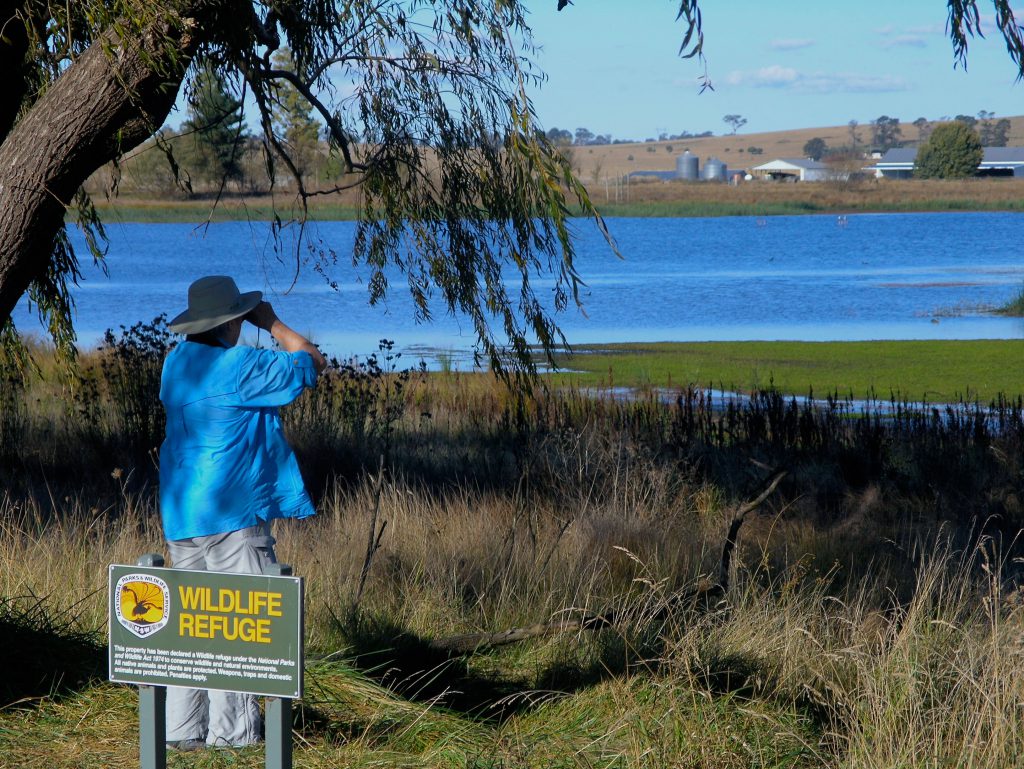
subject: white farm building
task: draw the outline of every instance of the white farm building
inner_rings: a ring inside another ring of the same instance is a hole
[[[823,181],[835,178],[835,172],[824,163],[806,158],[780,158],[752,168],[750,172],[754,179],[769,180],[780,180],[792,179],[802,181]]]
[[[978,174],[986,176],[1010,176],[1019,177],[1024,176],[1024,147],[984,147],[982,160],[978,168]],[[874,172],[877,177],[892,178],[912,178],[918,148],[896,148],[890,150],[869,170]]]

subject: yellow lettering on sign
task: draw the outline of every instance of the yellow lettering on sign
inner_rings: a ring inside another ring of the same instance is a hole
[[[204,589],[191,586],[179,586],[179,595],[183,608],[189,610],[195,610],[200,608],[201,593],[209,592]]]
[[[238,598],[239,590],[220,589],[218,597],[218,606],[209,608],[214,611],[218,611],[227,613],[235,611],[238,603]]]
[[[281,610],[282,598],[282,593],[268,593],[267,613],[269,616],[280,617],[284,615]]]
[[[210,620],[212,619],[210,615],[198,614],[200,615],[195,615],[194,623],[195,627],[194,637],[208,639],[212,638],[210,631]]]
[[[282,594],[278,592],[260,591],[249,591],[244,594],[240,590],[224,588],[219,589],[215,596],[212,587],[179,586],[178,590],[183,610],[228,614],[259,615],[264,613],[268,616],[283,616],[281,608],[282,602]]]
[[[240,640],[246,642],[268,644],[272,642],[271,631],[271,619],[255,619],[250,617],[228,616],[217,614],[191,614],[182,612],[179,616],[179,635],[183,637],[210,639],[222,638],[229,641]]]

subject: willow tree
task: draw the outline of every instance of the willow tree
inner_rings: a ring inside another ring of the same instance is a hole
[[[82,186],[91,173],[149,138],[162,125],[182,89],[189,93],[197,73],[211,67],[259,107],[268,158],[278,158],[295,176],[300,195],[308,195],[275,127],[273,114],[286,82],[305,99],[325,126],[344,173],[338,188],[360,188],[360,212],[354,258],[371,266],[370,301],[379,301],[389,289],[386,266],[399,268],[422,319],[438,310],[465,313],[472,321],[482,351],[495,365],[507,340],[514,370],[529,369],[528,340],[533,337],[550,350],[562,341],[555,314],[578,299],[579,280],[568,222],[574,205],[604,230],[600,217],[566,161],[537,129],[526,85],[543,77],[531,61],[534,51],[523,0],[9,0],[0,3],[0,70],[5,78],[0,100],[0,318],[6,339],[12,339],[11,311],[26,292],[43,316],[58,346],[69,348],[73,340],[69,286],[80,274],[64,223],[69,219],[82,229],[95,257],[102,252],[104,230]],[[949,29],[957,55],[963,59],[969,38],[978,33],[979,11],[974,0],[949,0]],[[683,56],[700,55],[703,40],[698,0],[678,0]],[[1007,0],[994,0],[997,23],[1019,67],[1024,46]],[[542,303],[531,282],[537,275],[554,279],[553,303]],[[288,46],[295,67],[283,70],[272,63],[275,50]],[[518,277],[511,289],[506,281],[509,269]]]

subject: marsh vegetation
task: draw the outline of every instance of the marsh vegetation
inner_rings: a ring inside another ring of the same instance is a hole
[[[873,180],[795,184],[754,182],[733,186],[727,184],[633,180],[627,193],[624,186],[616,192],[615,180],[590,181],[590,194],[606,217],[663,217],[758,216],[868,212],[894,212],[1021,211],[1024,183],[1018,179],[983,178],[964,180]],[[273,219],[274,213],[299,213],[288,208],[296,203],[288,193],[273,195],[258,194],[220,199],[211,213],[211,199],[201,196],[194,200],[170,201],[127,187],[120,197],[97,206],[113,220],[140,222],[187,222]],[[322,221],[356,219],[359,198],[353,193],[341,193],[313,199],[308,206],[313,217]]]
[[[295,722],[297,767],[425,766],[1006,767],[1024,753],[1021,609],[1017,589],[1024,467],[1024,424],[1017,396],[922,411],[897,403],[867,413],[838,398],[819,409],[766,389],[722,409],[711,409],[702,390],[683,387],[670,399],[642,395],[625,401],[589,389],[552,389],[519,399],[485,376],[408,371],[385,344],[371,364],[335,368],[284,416],[320,514],[315,519],[276,525],[279,556],[307,579],[308,682]],[[162,419],[152,384],[166,340],[159,328],[139,327],[113,338],[70,379],[48,363],[21,388],[4,387],[0,456],[0,630],[4,650],[20,664],[5,678],[0,715],[0,766],[49,767],[128,765],[137,758],[134,690],[104,682],[105,565],[161,549],[153,455]],[[472,653],[446,653],[433,642],[461,633],[492,631],[597,614],[616,618],[600,628],[553,634]],[[724,542],[738,508],[783,469],[787,475],[741,527],[726,590],[716,592]],[[172,757],[174,766],[260,766],[261,751]],[[371,511],[386,523],[359,596]]]

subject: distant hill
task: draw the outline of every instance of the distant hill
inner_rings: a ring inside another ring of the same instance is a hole
[[[820,137],[831,147],[848,146],[851,142],[848,125],[758,133],[744,133],[695,139],[682,139],[660,142],[572,147],[573,163],[582,179],[589,184],[601,179],[640,170],[671,170],[675,168],[676,157],[688,149],[700,158],[701,168],[708,157],[716,157],[726,163],[729,168],[749,168],[779,157],[803,157],[803,145],[812,138]],[[1011,117],[1010,146],[1024,146],[1024,116]],[[918,129],[911,123],[900,123],[904,146],[916,146],[919,134]],[[871,124],[861,124],[857,129],[863,143],[871,143]],[[752,155],[749,151],[750,147],[760,148],[763,153]]]
[[[597,198],[608,200],[608,182],[633,171],[674,170],[677,158],[688,149],[700,159],[701,168],[710,157],[716,157],[732,169],[747,169],[777,158],[803,156],[803,148],[808,140],[819,136],[831,148],[850,146],[851,140],[848,125],[649,142],[591,146],[572,146],[567,149],[577,174]],[[131,200],[141,201],[151,210],[147,213],[136,207],[134,215],[146,214],[145,220],[150,221],[186,196],[176,183],[164,157],[149,143],[134,151],[115,169],[107,165],[94,173],[85,186],[101,204],[106,191],[116,186],[119,193],[118,204],[123,206]],[[224,191],[222,205],[232,199],[257,199],[268,192],[263,157],[258,151],[248,153],[241,163],[247,175],[257,181],[242,188],[231,182]],[[196,194],[191,202],[197,208],[210,203],[219,195],[217,184],[202,180],[200,173],[188,163],[187,145],[174,150],[178,162],[191,179]],[[359,200],[359,188],[312,201],[314,205],[356,206]],[[1011,117],[1010,146],[1024,146],[1024,116]],[[904,146],[917,146],[919,131],[911,123],[901,123]],[[319,178],[307,178],[307,189],[333,185],[334,179],[327,172]],[[288,199],[287,191],[293,186],[283,172],[278,179],[277,192],[282,202]],[[862,143],[870,143],[871,125],[860,125],[858,130]],[[751,154],[750,148],[759,148],[761,153]],[[187,142],[186,137],[169,141]],[[167,213],[173,218],[182,214]],[[291,202],[278,203],[287,207]]]

